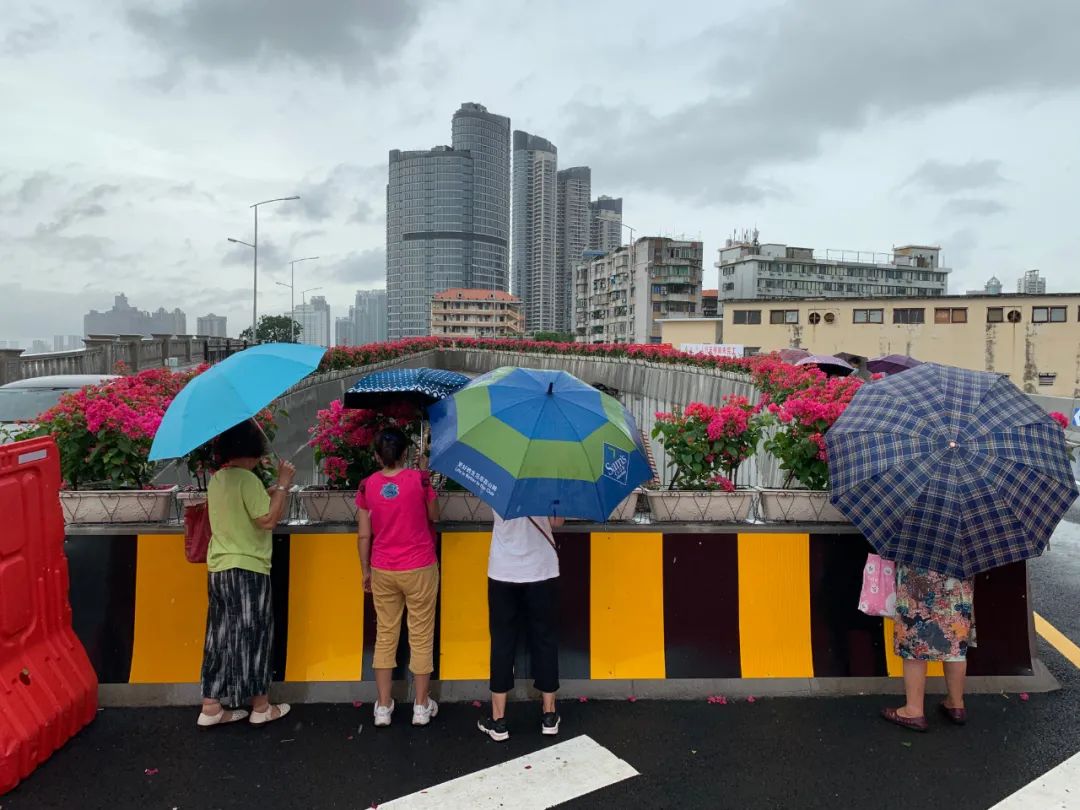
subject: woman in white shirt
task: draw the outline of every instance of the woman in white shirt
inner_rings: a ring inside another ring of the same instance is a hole
[[[491,641],[490,664],[491,715],[478,723],[479,729],[496,741],[504,741],[510,736],[505,723],[507,694],[514,686],[514,662],[519,632],[527,627],[535,686],[543,695],[541,730],[544,735],[558,735],[560,719],[556,709],[556,693],[558,689],[558,632],[559,609],[558,590],[559,562],[552,529],[563,526],[562,518],[526,517],[505,520],[496,513],[489,556],[488,581],[489,628]]]

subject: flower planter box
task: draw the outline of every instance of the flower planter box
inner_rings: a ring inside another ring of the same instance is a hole
[[[848,523],[847,519],[833,506],[829,503],[829,491],[819,490],[762,489],[759,493],[760,515],[765,522],[809,522]]]
[[[314,488],[302,488],[296,495],[303,510],[310,522],[315,523],[347,523],[354,524],[357,519],[357,508],[355,504],[356,492],[351,490],[333,490]]]
[[[754,497],[754,491],[749,489],[738,489],[733,492],[716,491],[672,490],[648,490],[646,493],[653,520],[659,522],[745,522],[751,513]]]
[[[178,518],[182,523],[184,519],[184,510],[193,506],[207,503],[207,492],[203,490],[181,490],[176,493]],[[280,523],[288,523],[292,517],[295,496],[299,495],[298,487],[294,486],[287,495],[285,506]]]
[[[635,489],[619,504],[608,518],[609,522],[615,522],[620,521],[625,522],[633,520],[637,511],[641,489]]]
[[[494,521],[492,508],[471,492],[438,492],[438,502],[440,510],[440,521],[453,522],[478,522],[489,523]]]
[[[158,523],[168,521],[173,517],[175,497],[178,488],[174,486],[166,489],[140,490],[73,490],[60,492],[60,500],[66,524]]]

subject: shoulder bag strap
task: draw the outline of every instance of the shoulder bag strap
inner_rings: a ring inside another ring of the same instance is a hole
[[[540,525],[533,517],[529,516],[528,519],[541,533],[549,543],[554,550],[558,553],[558,548],[555,543],[553,536]]]

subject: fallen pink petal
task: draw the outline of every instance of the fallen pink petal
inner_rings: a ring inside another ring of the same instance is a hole
[[[474,700],[471,705],[475,708],[481,708],[483,704],[478,700]]]
[[[1019,697],[1021,701],[1028,702],[1029,698],[1030,697],[1028,693],[1024,692],[1025,693],[1020,693]]]
[[[155,768],[148,768],[144,770],[144,775],[151,776],[159,774],[159,769]]]
[[[628,698],[628,702],[632,703],[636,703],[637,697],[635,696],[629,696]]]
[[[757,699],[753,696],[748,696],[747,698],[747,702],[750,703],[755,703]]]
[[[584,696],[579,696],[578,701],[579,699],[579,703],[586,703],[588,702],[588,698]]]
[[[360,708],[364,705],[362,701],[353,701],[352,705],[353,705],[354,708]]]

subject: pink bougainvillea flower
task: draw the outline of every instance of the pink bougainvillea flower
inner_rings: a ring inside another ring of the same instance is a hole
[[[752,695],[747,697],[746,701],[749,703],[755,703],[757,699],[753,696]]]
[[[588,702],[588,698],[584,696],[579,696],[578,700],[580,704],[581,703],[586,703]]]
[[[1069,418],[1063,413],[1054,411],[1049,414],[1052,419],[1063,429],[1067,429],[1069,426]]]
[[[1026,702],[1029,700],[1029,694],[1025,692],[1019,694],[1019,697],[1021,701]]]
[[[637,702],[637,697],[633,695],[632,695],[627,698],[628,702],[633,703]]]

